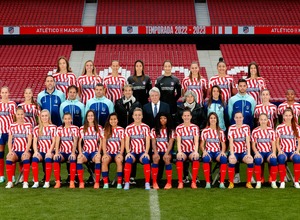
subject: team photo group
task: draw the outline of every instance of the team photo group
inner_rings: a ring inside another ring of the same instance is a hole
[[[163,74],[156,79],[152,79],[144,71],[144,62],[138,59],[134,64],[134,74],[127,79],[118,73],[121,63],[116,60],[111,61],[111,73],[102,79],[97,72],[92,60],[86,61],[81,75],[77,78],[70,68],[68,60],[64,57],[58,57],[56,72],[45,77],[45,89],[34,98],[32,88],[26,88],[24,92],[24,102],[17,104],[9,98],[9,88],[4,85],[1,89],[0,114],[0,183],[6,183],[5,188],[12,188],[16,181],[16,168],[22,173],[23,188],[36,188],[40,187],[39,172],[44,172],[43,188],[58,188],[62,187],[61,163],[67,163],[69,188],[85,188],[84,167],[87,166],[95,189],[102,188],[106,189],[110,187],[110,163],[114,162],[116,166],[115,180],[117,189],[129,190],[135,180],[138,163],[142,163],[146,190],[163,188],[167,190],[176,187],[181,190],[191,176],[191,188],[196,189],[199,178],[199,172],[203,172],[207,190],[212,187],[212,162],[216,162],[219,170],[219,188],[235,188],[235,183],[240,182],[240,163],[246,163],[246,187],[260,189],[264,182],[269,182],[272,188],[285,188],[288,160],[293,163],[294,187],[299,189],[300,165],[300,128],[298,124],[298,118],[300,114],[300,104],[295,101],[295,91],[291,88],[286,91],[286,101],[277,106],[269,101],[271,96],[264,78],[260,77],[259,66],[254,62],[248,63],[248,76],[235,82],[232,76],[228,75],[225,61],[221,57],[216,65],[217,74],[208,80],[201,76],[198,62],[191,62],[189,75],[181,81],[172,73],[172,63],[168,59],[162,63]],[[177,171],[178,184],[174,185],[172,169],[173,161]],[[161,188],[162,178],[165,169],[166,182]],[[50,185],[53,172],[55,185]],[[33,184],[29,186],[32,171]],[[268,179],[263,178],[268,169]],[[229,185],[225,181],[227,174]],[[264,163],[268,164],[265,169]]]

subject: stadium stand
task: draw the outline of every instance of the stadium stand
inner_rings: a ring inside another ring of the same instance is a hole
[[[207,0],[209,10],[211,25],[299,25],[299,14],[300,6],[298,1],[290,0],[284,0],[286,1],[278,0],[269,1],[251,0],[247,1],[231,0]]]
[[[180,1],[182,0],[168,0],[164,1],[156,0],[146,1],[130,0],[126,1],[120,0],[113,0],[109,1],[103,0],[98,0],[98,6],[96,22],[97,25],[196,25],[196,17],[195,12],[194,1],[192,0]]]
[[[82,15],[84,7],[84,0],[68,0],[60,1],[56,0],[50,1],[27,1],[12,0],[8,1],[0,1],[1,14],[0,15],[0,25],[7,25],[11,26],[26,25],[30,26],[33,25],[81,25],[82,19]],[[69,6],[72,5],[72,7]]]
[[[11,46],[5,45],[0,47],[0,86],[8,86],[10,90],[10,96],[13,101],[19,102],[23,100],[24,89],[28,87],[32,88],[34,92],[34,98],[44,87],[44,79],[48,71],[49,71],[56,67],[57,59],[58,57],[63,56],[67,57],[69,59],[72,49],[72,45],[26,45],[28,46],[21,45],[17,45]]]
[[[180,79],[184,78],[183,70],[180,74],[178,67],[182,67],[180,69],[189,68],[192,61],[197,61],[198,59],[196,45],[190,44],[142,44],[138,45],[130,44],[125,45],[119,44],[110,44],[106,45],[97,45],[96,49],[95,58],[95,65],[98,71],[106,69],[110,66],[112,60],[119,60],[122,68],[128,70],[133,74],[133,66],[135,61],[139,59],[143,60],[145,64],[145,73],[150,76],[153,81],[162,74],[162,65],[164,60],[169,60],[173,63],[173,67],[177,67],[175,73],[176,76]],[[207,79],[207,75],[205,70],[202,66],[201,71],[201,75]]]
[[[260,71],[260,75],[265,78],[268,87],[272,93],[273,101],[284,101],[287,88],[295,88],[296,94],[300,94],[299,82],[298,78],[300,71],[300,66],[297,60],[300,55],[300,45],[292,44],[221,44],[220,47],[225,61],[229,70],[236,67],[243,66],[247,66],[252,60],[258,63]],[[243,70],[239,73],[234,75],[235,81],[248,74]]]

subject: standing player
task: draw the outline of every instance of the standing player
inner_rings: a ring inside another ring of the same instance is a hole
[[[105,94],[104,85],[100,83],[96,85],[95,90],[95,97],[87,101],[87,103],[85,109],[86,114],[88,110],[94,110],[98,122],[103,128],[108,117],[108,115],[114,112],[114,105],[111,100],[110,100],[103,95]]]
[[[271,188],[277,188],[276,183],[277,173],[277,169],[276,146],[276,142],[275,144],[276,136],[275,131],[270,127],[268,127],[268,115],[262,112],[259,116],[259,127],[255,128],[252,133],[251,137],[252,145],[252,149],[255,155],[254,158],[254,162],[255,166],[254,169],[256,176],[256,182],[257,180],[256,188],[261,188],[262,170],[262,165],[265,160],[270,164],[271,182]]]
[[[142,105],[142,106],[148,103],[149,92],[152,87],[152,83],[150,77],[144,73],[144,64],[142,60],[136,60],[134,66],[134,74],[133,76],[129,76],[127,80],[129,85],[130,84],[131,84],[133,89],[133,95]]]
[[[120,67],[119,62],[120,61],[114,60],[113,60],[111,64],[112,74],[104,78],[103,83],[104,86],[106,91],[106,97],[112,101],[114,104],[116,100],[121,98],[122,96],[122,89],[126,83],[126,78],[121,75],[119,75],[118,71]]]
[[[284,110],[288,107],[289,107],[293,110],[293,114],[295,117],[297,123],[299,123],[300,109],[300,103],[296,102],[295,99],[295,91],[292,89],[288,89],[286,93],[286,98],[288,100],[284,102],[278,106],[278,113],[279,123],[282,123],[282,118]]]
[[[41,110],[46,109],[50,112],[52,121],[54,125],[60,126],[62,123],[59,113],[59,110],[61,103],[65,101],[65,94],[59,90],[55,89],[55,82],[53,76],[48,76],[46,77],[45,82],[46,89],[38,94],[37,101],[38,103],[41,108]]]
[[[124,150],[125,143],[124,138],[125,140],[125,131],[123,127],[118,126],[118,118],[116,113],[111,113],[113,114],[110,114],[107,120],[104,128],[103,147],[102,169],[102,173],[104,184],[103,188],[106,189],[110,188],[109,187],[108,182],[108,167],[110,163],[114,160],[117,166],[117,189],[122,189],[122,179],[123,171],[122,173],[123,166],[122,166]]]
[[[293,113],[293,110],[288,106],[283,113],[283,123],[277,126],[276,131],[277,138],[276,141],[278,153],[278,164],[280,179],[280,188],[285,188],[285,184],[284,180],[286,176],[286,161],[292,161],[294,165],[294,179],[295,183],[294,184],[295,188],[300,188],[299,184],[300,170],[300,157],[299,153],[300,149],[300,129],[296,121],[296,117]]]
[[[83,104],[86,104],[87,100],[88,100],[94,97],[95,95],[94,89],[97,84],[102,82],[102,81],[101,77],[97,75],[96,70],[96,66],[95,68],[94,63],[92,60],[88,60],[87,62],[86,60],[82,73],[82,75],[78,77],[77,82],[79,89],[79,95]]]
[[[184,78],[182,81],[182,94],[184,94],[188,91],[193,91],[196,95],[197,99],[197,103],[203,105],[205,99],[208,86],[207,85],[207,80],[203,77],[200,74],[200,69],[198,63],[195,61],[194,60],[191,64],[190,68],[190,72],[189,76]]]
[[[251,184],[251,179],[253,171],[253,159],[251,155],[250,136],[250,129],[249,125],[243,124],[244,118],[242,112],[236,112],[234,115],[235,124],[230,126],[228,130],[228,135],[230,151],[228,170],[229,182],[229,189],[235,188],[233,181],[235,173],[235,165],[238,161],[243,162],[247,164],[247,179],[246,188],[253,188]]]
[[[32,143],[32,126],[30,123],[26,123],[24,119],[25,115],[24,111],[20,106],[16,111],[16,122],[11,124],[9,129],[8,148],[9,151],[6,158],[6,168],[8,180],[6,188],[13,188],[12,178],[14,171],[14,163],[22,161],[23,164],[24,176],[23,188],[28,188],[28,180],[30,168],[30,159],[31,155],[29,151]]]
[[[155,128],[151,129],[151,138],[153,154],[152,156],[153,162],[152,167],[152,171],[153,189],[159,189],[157,182],[157,178],[160,160],[163,159],[166,169],[167,184],[163,188],[167,190],[172,188],[172,166],[171,161],[172,157],[170,153],[173,147],[174,140],[175,136],[174,130],[172,130],[172,126],[171,119],[169,113],[158,113],[156,120]]]
[[[67,88],[68,93],[68,99],[63,102],[60,106],[60,117],[63,118],[63,115],[66,113],[70,113],[72,116],[72,123],[78,127],[80,127],[83,125],[85,114],[85,105],[76,99],[78,92],[78,87],[74,86],[76,85],[72,85]]]
[[[25,98],[24,102],[18,105],[18,107],[22,107],[25,113],[25,122],[31,123],[34,128],[37,124],[37,122],[36,120],[40,112],[40,110],[39,106],[33,97],[33,93],[31,88],[26,88],[24,92],[24,98]]]
[[[50,112],[45,109],[41,111],[39,118],[39,125],[34,128],[33,133],[33,148],[34,152],[32,160],[32,169],[34,181],[32,188],[38,188],[39,186],[38,176],[39,172],[38,163],[44,160],[45,164],[45,182],[43,188],[50,188],[50,181],[52,169],[52,160],[54,152],[55,142],[55,138],[57,127],[51,123],[51,119]]]
[[[101,157],[101,140],[103,137],[102,133],[103,133],[102,127],[98,125],[97,119],[93,110],[88,110],[85,117],[84,124],[80,129],[80,138],[78,144],[78,150],[79,154],[77,158],[77,170],[79,181],[79,188],[84,188],[84,181],[83,177],[84,173],[83,166],[82,164],[91,161],[95,163],[95,179],[94,188],[97,189],[99,188],[100,175],[101,171],[101,163],[100,165]],[[83,148],[82,146],[83,143]]]
[[[259,116],[261,113],[265,113],[268,117],[268,121],[269,125],[267,125],[273,129],[274,129],[277,121],[277,106],[271,103],[270,102],[270,92],[268,89],[264,89],[261,93],[261,97],[262,103],[257,105],[256,106],[254,112],[254,117],[256,121],[255,125],[256,124],[258,124],[258,120]]]
[[[217,64],[218,75],[211,77],[209,81],[209,89],[208,94],[210,94],[210,90],[212,89],[212,86],[217,85],[221,88],[223,101],[226,103],[228,103],[228,101],[231,96],[236,94],[237,92],[235,88],[233,77],[227,75],[226,71],[227,69],[226,64],[223,59],[224,58],[220,58],[218,63]]]
[[[247,83],[247,93],[253,97],[256,102],[256,103],[260,104],[261,103],[261,99],[260,95],[262,90],[266,88],[266,86],[264,78],[260,77],[258,66],[256,62],[251,62],[248,66],[248,74],[246,79]]]
[[[66,95],[67,95],[67,88],[72,85],[76,85],[76,77],[74,73],[72,73],[72,71],[70,67],[69,62],[66,57],[59,57],[57,63],[57,70],[55,74],[53,74],[53,78],[55,79],[55,83],[56,89],[60,90],[61,91]]]
[[[206,109],[207,115],[208,115],[213,112],[215,112],[217,115],[220,128],[224,131],[226,131],[226,118],[228,118],[227,115],[227,107],[223,100],[221,90],[219,86],[218,85],[214,85],[210,91],[210,95],[208,100],[204,105],[204,106]]]
[[[219,127],[219,122],[217,114],[215,112],[211,112],[208,117],[207,128],[204,129],[201,134],[201,143],[200,148],[203,153],[203,166],[204,174],[206,181],[206,188],[211,188],[210,179],[210,163],[212,160],[220,163],[220,183],[219,188],[225,188],[224,183],[225,178],[226,174],[227,164],[227,158],[225,153],[226,149],[226,145],[225,143],[226,139],[224,131]]]
[[[157,78],[155,85],[160,91],[160,101],[164,102],[168,104],[169,104],[170,109],[170,113],[174,116],[176,112],[177,108],[177,101],[181,96],[181,85],[179,79],[173,75],[172,74],[171,69],[172,71],[172,65],[171,61],[167,60],[163,62],[164,73],[163,75]]]
[[[4,171],[4,154],[5,146],[8,140],[9,127],[13,122],[13,118],[16,112],[16,104],[14,101],[10,101],[9,98],[9,91],[8,87],[5,86],[1,88],[0,115],[0,183],[1,183],[5,182]]]
[[[137,159],[142,163],[144,168],[145,184],[145,189],[150,191],[150,158],[148,153],[150,146],[150,129],[148,125],[142,123],[143,113],[142,108],[136,108],[133,113],[134,122],[125,128],[125,145],[126,151],[125,164],[124,173],[125,181],[124,190],[129,190],[130,185],[129,184],[132,163],[135,163]]]
[[[199,143],[199,137],[200,133],[199,128],[197,125],[191,123],[192,114],[189,108],[186,108],[183,112],[182,117],[183,123],[176,127],[177,149],[178,150],[177,157],[176,167],[178,176],[178,189],[183,189],[183,180],[182,176],[183,172],[183,162],[189,159],[192,163],[192,179],[191,188],[195,189],[197,188],[196,181],[200,164],[199,163],[199,155],[198,151]]]
[[[74,183],[76,171],[76,153],[75,155],[79,134],[79,129],[76,125],[72,125],[72,116],[70,113],[66,113],[63,117],[63,125],[57,128],[57,131],[55,143],[54,168],[54,172],[56,183],[57,184],[53,187],[56,188],[60,188],[61,185],[60,180],[60,164],[63,162],[69,162],[70,164],[70,188],[75,188],[75,183]]]

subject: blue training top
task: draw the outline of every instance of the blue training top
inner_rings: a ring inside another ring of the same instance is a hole
[[[58,126],[62,125],[61,116],[60,118],[59,110],[61,103],[65,101],[65,94],[59,90],[55,89],[54,90],[51,94],[46,91],[46,88],[45,90],[41,92],[38,94],[37,101],[41,108],[41,110],[46,109],[50,112],[51,116],[51,119],[52,123]]]
[[[215,100],[213,99],[211,104],[208,108],[208,103],[206,102],[205,101],[204,106],[207,112],[207,117],[211,112],[215,112],[218,116],[219,122],[219,127],[224,131],[226,131],[225,117],[227,113],[227,108],[225,104],[223,105],[221,101],[222,100]]]
[[[73,125],[80,127],[83,125],[85,116],[85,108],[84,104],[79,101],[77,99],[75,100],[67,100],[62,103],[60,107],[60,116],[62,120],[65,113],[70,113],[72,116]]]
[[[255,100],[254,99],[251,95],[248,94],[242,95],[238,93],[239,94],[237,94],[229,99],[228,106],[228,115],[230,120],[230,124],[235,124],[234,118],[234,114],[239,111],[242,112],[244,118],[243,123],[249,125],[251,129],[251,131],[254,127],[254,111],[256,104]]]
[[[85,110],[85,114],[86,114],[88,110],[94,110],[99,123],[103,128],[109,115],[110,114],[114,112],[114,107],[113,102],[104,96],[100,98],[97,98],[95,97],[87,101]]]

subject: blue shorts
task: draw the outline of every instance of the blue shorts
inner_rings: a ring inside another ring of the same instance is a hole
[[[9,137],[8,133],[2,133],[0,136],[0,145],[6,145],[6,144],[8,141],[8,137]]]
[[[209,155],[212,161],[216,161],[216,159],[220,154],[220,152],[207,152]]]
[[[14,152],[17,156],[18,157],[17,162],[20,162],[21,160],[22,154],[23,156],[24,151],[14,151]]]
[[[145,154],[145,152],[138,154],[134,153],[131,153],[134,157],[136,160],[136,162],[140,162],[140,159],[143,154]]]
[[[260,152],[258,153],[262,156],[263,160],[263,161],[267,161],[268,157],[273,153],[271,152]]]
[[[293,161],[290,159],[291,157],[294,153],[295,152],[283,152],[283,154],[287,157],[287,161]]]
[[[96,151],[94,152],[89,153],[87,152],[83,152],[83,154],[87,159],[88,161],[92,161],[92,160],[98,152]]]
[[[242,162],[244,161],[242,161],[243,159],[247,154],[248,153],[244,152],[242,153],[234,153],[235,157],[236,157],[237,161]]]
[[[66,153],[62,152],[60,153],[64,159],[64,162],[69,161],[69,156],[70,158],[71,153]]]

